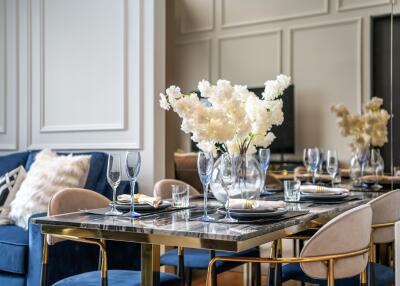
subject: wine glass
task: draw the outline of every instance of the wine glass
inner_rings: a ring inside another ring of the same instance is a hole
[[[372,149],[371,152],[370,163],[371,161],[371,166],[373,169],[375,173],[376,177],[374,185],[371,186],[372,189],[377,190],[381,189],[383,187],[378,183],[379,181],[379,177],[382,176],[383,176],[384,169],[384,165],[383,158],[381,157],[379,149]]]
[[[327,172],[331,175],[332,179],[332,188],[333,186],[335,177],[338,171],[338,161],[337,154],[336,150],[328,150],[327,153],[326,162],[326,166]]]
[[[261,170],[262,170],[263,178],[262,191],[265,187],[265,183],[267,175],[267,171],[269,166],[270,158],[270,149],[268,148],[262,148],[258,150],[259,155],[259,159]]]
[[[118,154],[109,154],[108,158],[107,169],[107,180],[109,184],[113,190],[113,200],[111,208],[112,209],[104,214],[108,215],[122,215],[122,212],[117,210],[116,205],[116,191],[120,183],[121,179],[121,164],[120,155]]]
[[[362,148],[357,148],[356,151],[356,157],[359,163],[360,167],[360,172],[361,186],[367,188],[368,186],[367,184],[363,183],[362,182],[362,178],[364,175],[364,171],[367,163],[369,159],[369,154],[368,149]]]
[[[126,171],[127,177],[130,182],[131,190],[131,194],[130,211],[127,215],[131,217],[136,217],[140,216],[140,214],[134,211],[134,195],[135,187],[140,170],[141,166],[141,157],[140,152],[136,151],[126,152]]]
[[[319,149],[317,148],[309,148],[307,152],[308,160],[308,164],[312,172],[312,181],[314,185],[315,183],[316,171],[317,171],[319,164],[320,156]]]
[[[208,215],[207,210],[208,188],[210,182],[213,169],[214,162],[213,155],[211,152],[199,152],[198,154],[198,158],[197,162],[198,172],[200,179],[201,182],[203,186],[204,204],[204,214],[201,219],[204,221],[214,221],[215,219],[209,216]]]
[[[237,222],[237,219],[232,218],[230,214],[230,193],[232,188],[236,182],[236,171],[237,173],[236,164],[236,159],[234,156],[227,153],[224,153],[221,157],[220,178],[221,184],[227,195],[226,206],[225,204],[226,209],[226,213],[225,217],[219,221],[224,222]]]
[[[309,171],[308,156],[308,148],[305,148],[303,151],[303,163],[307,173]]]

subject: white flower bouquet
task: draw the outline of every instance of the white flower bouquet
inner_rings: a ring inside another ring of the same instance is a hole
[[[331,109],[337,116],[341,134],[345,137],[351,137],[351,147],[354,149],[368,149],[370,146],[375,147],[381,147],[388,142],[388,132],[387,127],[390,117],[389,113],[384,109],[382,109],[383,100],[381,98],[373,97],[370,101],[365,104],[363,110],[363,114],[359,115],[352,115],[347,108],[342,104],[332,106]]]
[[[262,98],[258,98],[254,93],[249,91],[246,86],[238,85],[232,86],[230,82],[225,80],[218,80],[216,85],[211,85],[206,79],[199,82],[198,87],[201,97],[206,100],[200,100],[196,93],[182,94],[180,88],[176,86],[172,86],[167,89],[165,94],[160,93],[160,106],[166,110],[172,109],[182,120],[181,129],[186,133],[192,133],[191,138],[201,150],[208,152],[216,152],[216,143],[220,144],[223,152],[228,152],[236,155],[254,153],[257,146],[268,147],[275,138],[274,134],[270,131],[273,125],[281,125],[285,117],[282,110],[283,104],[281,97],[284,91],[290,84],[290,77],[278,74],[277,79],[265,82],[265,88]]]

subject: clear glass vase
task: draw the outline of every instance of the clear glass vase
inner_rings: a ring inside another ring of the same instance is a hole
[[[257,199],[261,193],[261,189],[263,182],[263,178],[261,169],[258,160],[252,155],[239,155],[236,160],[237,168],[237,179],[233,189],[230,190],[230,198]],[[214,165],[214,168],[210,185],[211,190],[217,200],[222,203],[225,204],[227,197],[226,191],[224,189],[221,184],[220,178],[220,172],[221,160],[222,159],[218,158]]]

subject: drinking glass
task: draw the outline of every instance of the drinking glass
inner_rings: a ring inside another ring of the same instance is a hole
[[[314,185],[315,183],[316,171],[317,171],[319,164],[320,156],[319,149],[317,148],[309,148],[307,152],[308,160],[308,164],[311,170],[312,174],[312,181]]]
[[[384,170],[384,165],[383,158],[381,157],[379,149],[372,149],[371,152],[370,161],[372,169],[373,169],[376,176],[376,179],[374,185],[371,186],[372,189],[377,190],[381,189],[383,187],[378,183],[379,181],[379,177],[383,176]]]
[[[219,221],[224,222],[237,222],[237,219],[232,218],[230,214],[230,193],[233,187],[236,182],[236,161],[235,163],[236,158],[234,156],[227,153],[224,153],[221,158],[220,178],[221,184],[227,195],[226,205],[225,206],[226,210],[226,214],[224,218]]]
[[[199,152],[198,155],[197,165],[198,169],[198,173],[203,187],[204,203],[204,214],[201,219],[204,221],[214,221],[215,219],[209,216],[208,215],[207,210],[208,188],[210,182],[213,169],[214,162],[213,155],[211,152]]]
[[[104,214],[109,215],[121,215],[122,213],[123,212],[117,210],[116,205],[116,191],[120,183],[121,179],[121,164],[120,155],[118,154],[109,154],[108,158],[107,169],[107,180],[109,184],[113,190],[113,200],[111,208],[112,209]]]
[[[368,149],[362,148],[357,148],[356,151],[356,157],[359,163],[360,167],[360,173],[361,181],[364,174],[365,168],[367,163],[369,159],[369,153]],[[361,182],[361,186],[366,188],[369,186],[366,184]]]
[[[270,157],[270,149],[268,148],[262,148],[258,150],[259,155],[259,159],[260,165],[262,172],[263,176],[262,191],[265,187],[266,179],[267,175],[267,171],[269,167]]]
[[[132,217],[136,217],[140,216],[140,214],[134,211],[134,193],[135,187],[140,170],[141,166],[141,157],[140,152],[136,151],[131,151],[133,152],[127,152],[126,155],[126,169],[127,177],[130,182],[131,192],[131,197],[130,212],[126,215]]]
[[[353,155],[350,161],[350,177],[352,181],[354,186],[359,186],[360,184],[360,171],[361,169],[358,161],[355,155]]]
[[[296,202],[300,200],[300,188],[301,182],[298,180],[285,180],[284,183],[284,197],[285,201],[292,202]]]
[[[185,208],[189,206],[189,185],[186,184],[182,186],[177,185],[173,185],[171,186],[172,190],[172,203],[174,207],[181,208]]]
[[[307,172],[309,171],[308,156],[308,148],[305,148],[303,151],[303,160],[304,168],[305,166]]]
[[[332,179],[332,188],[333,186],[335,177],[338,171],[338,161],[337,154],[336,150],[329,150],[327,151],[326,166],[327,172],[331,175]]]

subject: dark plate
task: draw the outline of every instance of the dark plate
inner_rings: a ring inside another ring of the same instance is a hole
[[[275,211],[270,211],[262,213],[258,212],[243,212],[243,210],[237,211],[233,211],[233,209],[230,213],[233,218],[267,218],[278,217],[283,215],[287,213],[289,211],[286,209],[279,209]],[[226,210],[224,208],[220,208],[216,211],[220,214],[224,215],[226,214]]]
[[[338,200],[346,198],[349,194],[350,193],[335,194],[331,194],[313,193],[301,193],[301,198],[307,199],[318,200]]]

